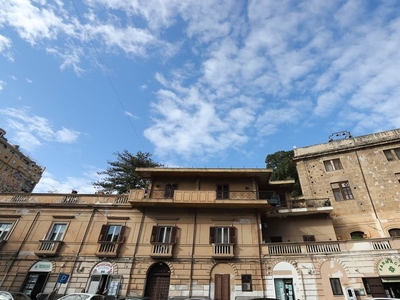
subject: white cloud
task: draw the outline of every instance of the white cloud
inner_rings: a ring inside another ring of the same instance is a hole
[[[34,81],[28,78],[26,78],[26,80],[28,83],[32,83]]]
[[[24,107],[20,109],[10,108],[0,109],[0,114],[6,116],[6,120],[8,127],[14,131],[14,141],[22,147],[30,151],[35,149],[43,144],[43,142],[49,142],[72,143],[76,141],[80,134],[80,132],[63,127],[59,130],[52,129],[53,126],[49,120],[43,117],[32,115],[29,107]]]
[[[0,34],[0,54],[1,54],[6,57],[9,61],[13,62],[14,60],[14,59],[11,52],[9,50],[11,47],[12,43],[11,39]],[[1,28],[1,24],[0,22],[0,26]]]
[[[129,117],[136,120],[137,118],[138,120],[138,117],[130,112],[129,111],[125,111],[124,114]]]
[[[6,84],[7,83],[1,80],[0,81],[0,91],[4,89],[3,88]]]

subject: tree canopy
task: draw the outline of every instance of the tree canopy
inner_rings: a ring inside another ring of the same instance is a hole
[[[152,159],[152,154],[148,152],[144,152],[138,151],[135,156],[125,149],[123,152],[118,152],[114,153],[117,159],[116,161],[107,161],[109,168],[104,171],[98,172],[99,175],[105,175],[105,177],[97,182],[93,182],[93,185],[100,190],[107,193],[114,193],[123,194],[129,192],[130,189],[147,188],[148,184],[148,181],[143,179],[137,174],[136,169],[138,167],[160,167],[163,165],[156,162]]]
[[[267,155],[266,160],[265,158],[266,167],[273,169],[274,173],[270,176],[272,181],[277,180],[286,180],[293,179],[295,182],[292,193],[292,196],[295,197],[302,195],[301,187],[299,181],[297,170],[293,161],[294,151],[290,150],[291,151],[278,151],[272,154]]]

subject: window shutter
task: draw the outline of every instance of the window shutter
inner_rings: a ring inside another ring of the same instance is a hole
[[[106,241],[107,234],[109,226],[107,225],[102,225],[98,241]]]
[[[155,242],[156,240],[157,235],[158,231],[158,226],[153,226],[151,236],[150,242]]]
[[[216,243],[215,242],[216,228],[214,227],[210,227],[210,244]]]
[[[121,226],[121,228],[118,238],[117,243],[122,243],[124,242],[125,236],[124,234],[126,230],[126,226]]]
[[[178,227],[174,226],[174,228],[173,226],[171,232],[171,236],[170,243],[171,243],[175,244],[177,241],[177,231]]]
[[[235,245],[236,241],[236,228],[234,227],[230,227],[229,230],[229,243],[234,243]]]

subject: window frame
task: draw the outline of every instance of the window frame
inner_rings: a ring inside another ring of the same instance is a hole
[[[54,222],[51,227],[46,236],[46,241],[62,241],[64,237],[67,230],[68,224],[67,222]],[[55,230],[56,228],[56,226],[62,226],[59,228],[63,228],[63,232],[62,230],[61,235],[59,238],[58,235],[60,234],[60,230]],[[51,238],[53,234],[56,234],[55,238]],[[63,226],[65,227],[62,227]]]
[[[11,234],[15,222],[9,221],[4,221],[0,222],[0,241],[7,241],[9,237]],[[1,230],[2,226],[3,225],[10,225],[10,226],[7,231],[3,230]]]
[[[329,278],[332,291],[333,295],[343,295],[343,288],[341,287],[340,278]]]
[[[383,150],[383,152],[388,162],[393,161],[400,160],[400,147],[395,147],[397,148],[392,148]]]
[[[230,189],[229,184],[217,184],[216,187],[216,199],[230,199],[229,195],[230,191]]]
[[[357,231],[352,231],[350,234],[351,239],[354,240],[361,240],[365,239],[365,232],[364,232],[360,230],[355,230]]]
[[[336,182],[330,183],[332,191],[335,201],[340,201],[353,200],[354,198],[354,196],[351,190],[351,187],[349,181],[339,181],[341,182]]]
[[[153,225],[150,241],[153,244],[175,244],[177,241],[177,235],[178,227],[176,226],[165,226],[155,225],[154,227]],[[169,236],[168,240],[165,239],[168,229],[170,229]]]
[[[126,230],[126,226],[119,224],[103,224],[101,228],[98,240],[98,242],[118,243],[122,243],[124,241],[125,237],[124,235]],[[118,235],[114,234],[111,235],[111,239],[112,240],[108,239],[110,229],[114,227],[120,227],[119,230]]]
[[[329,172],[343,169],[343,165],[341,163],[340,158],[335,158],[333,159],[325,160],[323,161],[326,172]]]
[[[253,291],[252,286],[252,278],[251,274],[242,274],[241,277],[242,292],[249,292]]]
[[[316,235],[303,235],[303,241],[306,242],[314,242],[316,241],[315,236]]]
[[[166,183],[164,193],[164,198],[165,198],[169,199],[174,197],[174,193],[178,188],[178,184],[176,183]]]
[[[400,237],[400,228],[392,228],[388,230],[388,232],[391,238],[392,237]],[[397,234],[392,234],[392,233],[396,233]]]
[[[236,228],[232,226],[214,226],[210,227],[210,244],[223,245],[231,244],[235,244],[237,239],[236,234]],[[226,236],[225,234],[226,231]]]

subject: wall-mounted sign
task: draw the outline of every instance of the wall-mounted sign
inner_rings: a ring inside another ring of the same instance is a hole
[[[109,274],[113,274],[113,267],[111,263],[109,262],[102,262],[98,264],[93,268],[92,275],[97,275],[102,274],[106,275]]]
[[[52,263],[49,261],[39,261],[32,266],[29,271],[32,272],[51,272],[52,270]]]
[[[387,258],[383,258],[385,259],[381,259],[378,264],[378,272],[380,276],[396,276],[400,275],[400,264],[399,260],[395,259]]]

